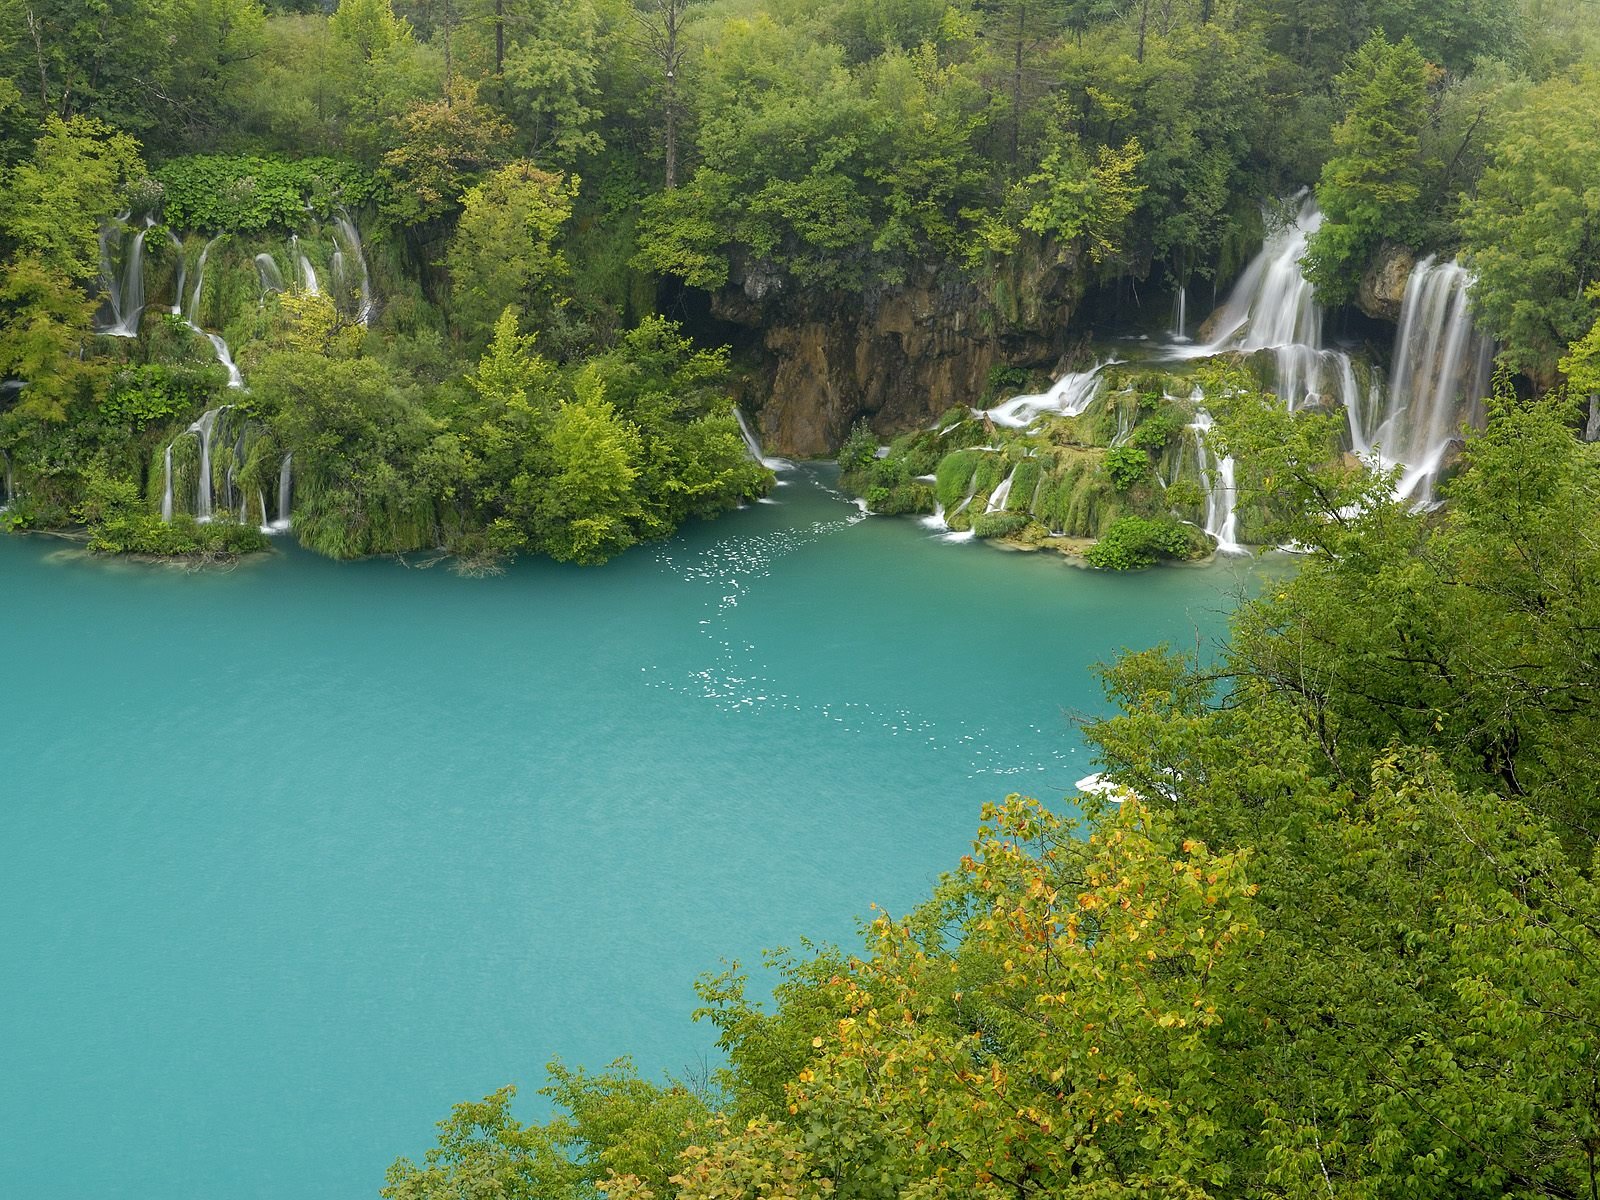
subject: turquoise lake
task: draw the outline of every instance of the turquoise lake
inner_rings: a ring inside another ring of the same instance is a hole
[[[1094,768],[1070,718],[1104,711],[1091,664],[1160,641],[1213,644],[1258,569],[1243,561],[1119,577],[1074,569],[1056,558],[946,542],[912,520],[862,519],[815,468],[800,468],[766,502],[590,570],[527,562],[486,580],[384,561],[337,565],[292,548],[226,572],[90,561],[50,539],[0,538],[4,647],[0,668],[0,1168],[5,1195],[56,1200],[328,1200],[375,1196],[389,1161],[423,1152],[450,1105],[515,1081],[523,1117],[542,1115],[543,1064],[553,1057],[595,1068],[628,1053],[645,1074],[701,1072],[714,1060],[714,1030],[691,1022],[696,975],[806,937],[851,943],[871,903],[904,912],[968,849],[981,805],[1016,790],[1057,802]]]

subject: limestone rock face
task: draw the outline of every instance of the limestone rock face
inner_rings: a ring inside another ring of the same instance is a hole
[[[967,278],[925,270],[899,285],[876,285],[860,293],[801,294],[767,271],[745,267],[712,300],[716,316],[761,331],[766,386],[757,421],[763,447],[771,453],[799,457],[822,457],[836,450],[857,418],[864,416],[883,438],[930,422],[953,405],[974,405],[983,394],[993,366],[1052,368],[1066,349],[1069,322],[1085,287],[1075,262],[1026,245],[1013,255],[1009,271],[980,285]]]
[[[1363,274],[1358,288],[1357,303],[1362,312],[1371,317],[1392,322],[1398,322],[1408,280],[1415,265],[1415,256],[1409,248],[1385,241]]]

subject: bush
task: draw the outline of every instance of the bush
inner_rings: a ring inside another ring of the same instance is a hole
[[[156,172],[164,198],[165,223],[176,229],[203,229],[209,232],[260,233],[272,228],[292,232],[305,223],[307,205],[324,216],[340,205],[356,207],[374,198],[378,187],[372,176],[356,163],[323,157],[289,160],[246,155],[196,155],[170,160]]]
[[[270,542],[256,527],[224,521],[202,524],[186,514],[177,514],[169,524],[151,513],[125,512],[90,526],[89,548],[98,553],[133,554],[213,560],[225,560],[268,549]]]
[[[1149,459],[1145,450],[1129,445],[1125,445],[1107,450],[1101,465],[1117,491],[1124,493],[1146,476],[1149,469]]]
[[[1159,521],[1133,516],[1125,516],[1118,519],[1095,545],[1089,548],[1085,555],[1086,560],[1097,568],[1115,570],[1130,570],[1152,566],[1160,557],[1179,558],[1187,556],[1191,541],[1184,528],[1173,521]]]
[[[837,460],[844,473],[860,470],[872,463],[875,458],[878,444],[877,439],[864,418],[858,418],[846,438],[840,449]]]
[[[1129,439],[1128,445],[1147,450],[1160,451],[1181,434],[1187,422],[1183,413],[1171,402],[1164,402],[1158,407],[1136,427]]]

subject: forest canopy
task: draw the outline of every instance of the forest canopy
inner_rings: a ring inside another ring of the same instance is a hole
[[[206,507],[190,433],[205,413],[226,405],[256,450],[232,463],[227,507],[265,525],[291,518],[273,499],[277,475],[293,458],[307,544],[334,555],[442,548],[486,564],[525,550],[593,559],[752,498],[765,484],[734,435],[732,397],[760,404],[773,375],[751,325],[836,321],[910,283],[930,294],[970,296],[962,319],[1005,339],[1048,327],[1049,287],[1112,307],[1141,289],[1222,288],[1258,245],[1264,205],[1313,185],[1324,215],[1305,265],[1327,305],[1356,299],[1384,254],[1460,256],[1476,274],[1477,316],[1531,391],[1558,387],[1600,314],[1594,291],[1600,172],[1595,0],[1073,0],[341,0],[331,4],[222,0],[0,0],[0,372],[0,440],[22,493],[3,519],[19,527],[70,526],[91,477],[131,483],[129,522]],[[681,367],[654,360],[619,369],[618,358],[665,336],[661,321],[676,325],[682,363],[731,345],[718,378],[695,367],[692,393],[641,412],[606,392],[616,371],[644,370],[670,388]],[[570,470],[618,481],[599,528],[578,534],[552,480]],[[471,382],[514,335],[526,379],[492,404]],[[114,420],[135,393],[147,421]]]

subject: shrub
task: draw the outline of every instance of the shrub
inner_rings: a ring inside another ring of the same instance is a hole
[[[1085,558],[1094,567],[1113,570],[1130,570],[1151,566],[1161,557],[1179,558],[1188,554],[1190,544],[1189,537],[1183,527],[1172,521],[1159,521],[1133,516],[1123,516],[1113,523],[1100,540],[1086,552]]]
[[[1145,477],[1149,469],[1149,461],[1146,451],[1128,444],[1107,450],[1101,465],[1118,492],[1125,492]]]
[[[847,473],[865,468],[874,461],[878,444],[877,439],[864,418],[858,418],[846,438],[840,449],[837,460],[842,470]]]

